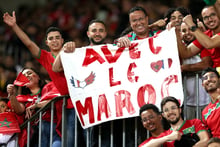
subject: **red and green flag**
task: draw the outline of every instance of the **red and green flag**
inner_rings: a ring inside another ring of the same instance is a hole
[[[5,113],[0,113],[0,133],[4,134],[8,133],[6,134],[12,133],[16,133],[20,132],[20,128],[18,122],[16,118],[15,113],[11,112],[3,112]]]
[[[19,86],[24,86],[25,84],[29,82],[29,80],[26,76],[21,73],[23,72],[20,72],[17,77],[13,84]]]

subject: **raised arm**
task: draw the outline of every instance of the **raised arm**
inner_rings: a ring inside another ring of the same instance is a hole
[[[9,101],[10,99],[12,109],[16,112],[15,113],[19,114],[19,115],[24,113],[25,111],[25,107],[23,103],[18,102],[17,98],[16,97],[16,90],[13,84],[9,84],[8,86],[7,84],[7,89],[8,95]]]
[[[216,11],[219,18],[220,18],[220,0],[217,0],[214,5],[215,11]]]
[[[34,57],[37,57],[39,54],[40,49],[25,33],[17,24],[16,21],[15,11],[13,11],[12,16],[7,13],[7,12],[3,15],[3,19],[6,24],[11,27],[14,32],[15,32],[18,37],[30,51]]]
[[[63,71],[63,68],[60,55],[61,51],[56,57],[52,67],[52,70],[55,72],[59,72]],[[62,49],[65,53],[71,53],[75,51],[75,42],[70,41],[70,42],[65,43]]]
[[[215,47],[220,47],[220,36],[217,34],[212,37],[210,37],[205,34],[199,29],[198,28],[194,31],[191,31],[192,33],[203,47],[208,49],[217,48]],[[196,26],[193,21],[192,18],[192,16],[190,15],[188,15],[184,17],[183,20],[187,25],[190,29],[192,26]]]
[[[60,52],[56,57],[52,67],[52,70],[55,72],[59,72],[63,71],[63,68],[60,55],[62,53]]]
[[[198,48],[193,44],[192,43],[188,46],[185,45],[182,40],[180,34],[179,29],[175,29],[177,41],[178,50],[180,59],[184,59],[189,58],[199,53],[200,51],[200,49]]]

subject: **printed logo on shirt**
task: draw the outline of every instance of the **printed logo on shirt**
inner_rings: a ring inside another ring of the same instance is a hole
[[[207,120],[207,118],[211,115],[212,111],[214,111],[220,107],[220,102],[218,102],[215,107],[211,108],[213,109],[208,109],[208,112],[205,114],[204,115],[205,120]]]
[[[183,130],[183,134],[194,133],[195,133],[195,127],[193,126],[188,128],[187,128]]]

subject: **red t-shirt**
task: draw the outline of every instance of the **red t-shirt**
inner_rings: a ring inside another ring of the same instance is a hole
[[[211,102],[207,105],[209,106],[206,106],[202,112],[202,118],[205,125],[210,129],[211,133],[213,136],[214,137],[219,137],[220,139],[220,101],[218,100],[214,103]]]
[[[155,137],[152,136],[147,139],[138,146],[140,147],[144,147],[144,145],[150,141],[150,140],[163,137],[164,136],[168,135],[166,131],[162,132],[159,136]]]
[[[184,120],[183,124],[181,126],[177,131],[178,131],[184,134],[192,133],[194,134],[195,132],[198,136],[198,133],[202,131],[206,131],[207,130],[205,126],[202,122],[201,120],[197,119],[193,119],[191,120]],[[170,142],[166,142],[162,145],[165,147],[174,147],[174,145],[175,141],[168,141]],[[171,128],[168,130],[164,132],[168,135],[172,133],[173,131],[173,129]]]
[[[140,144],[139,147],[143,147],[146,143],[153,139],[156,139],[158,137],[154,137],[152,136],[150,137]]]
[[[56,87],[59,91],[61,95],[67,95],[69,94],[67,84],[66,78],[65,77],[64,72],[54,72],[52,69],[53,61],[54,63],[55,57],[51,54],[52,53],[45,50],[41,49],[39,58],[37,58],[37,60],[47,71],[51,79],[54,83]],[[67,101],[67,108],[73,108],[73,105],[70,98]]]
[[[210,54],[213,62],[213,68],[220,67],[220,47],[216,47],[218,48],[207,49],[207,50]],[[205,48],[200,44],[198,40],[194,40],[193,43],[195,46],[202,50],[205,50]],[[204,32],[207,36],[211,37],[213,36],[213,32],[210,30],[206,30],[208,31]],[[217,34],[220,35],[220,33]],[[201,56],[202,58],[202,55]]]
[[[16,96],[17,100],[22,103],[24,103],[26,108],[34,104],[35,104],[36,101],[40,101],[39,102],[46,100],[50,100],[58,96],[60,96],[60,94],[56,87],[55,86],[53,82],[50,82],[44,86],[42,90],[38,94],[34,95],[26,94],[28,95],[20,95]],[[44,112],[42,119],[50,122],[51,118],[51,113],[50,109],[45,111],[47,112],[45,114]],[[57,121],[56,116],[58,115],[55,115],[54,120],[55,123]],[[9,101],[9,106],[11,109],[11,104]]]

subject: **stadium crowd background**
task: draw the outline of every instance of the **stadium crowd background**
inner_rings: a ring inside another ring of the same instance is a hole
[[[169,8],[174,7],[182,6],[188,9],[194,18],[200,18],[200,13],[205,4],[202,0],[56,0],[24,1],[18,1],[13,6],[13,0],[0,0],[0,13],[2,17],[4,12],[8,12],[11,14],[14,8],[16,13],[17,22],[26,33],[42,48],[46,48],[44,35],[46,30],[49,26],[58,26],[64,33],[64,39],[67,41],[71,40],[75,41],[77,47],[85,46],[89,44],[86,33],[89,22],[93,19],[97,18],[102,20],[106,23],[108,35],[105,43],[113,43],[113,40],[119,37],[123,30],[129,26],[128,12],[134,5],[139,5],[145,8],[149,16],[149,24],[150,24],[163,17],[165,13]],[[17,74],[21,68],[25,66],[38,68],[37,69],[46,76],[48,76],[46,71],[32,57],[28,50],[17,37],[8,26],[4,24],[2,18],[0,21],[0,96],[7,96],[6,89],[7,84],[12,83],[15,79]],[[15,8],[10,7],[10,2],[13,7]]]

